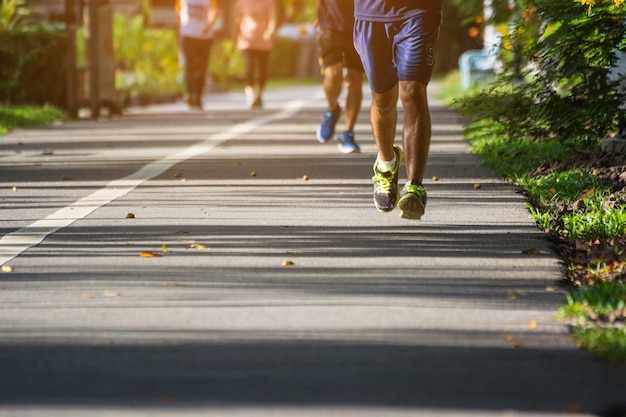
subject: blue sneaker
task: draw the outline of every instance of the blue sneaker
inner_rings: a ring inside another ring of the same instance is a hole
[[[356,143],[354,139],[354,133],[351,131],[343,131],[340,137],[340,142],[338,148],[341,153],[360,153],[360,148]]]
[[[340,116],[341,112],[339,105],[335,111],[331,111],[327,109],[324,114],[322,123],[317,131],[317,138],[321,143],[325,143],[332,139],[334,134],[336,124]]]

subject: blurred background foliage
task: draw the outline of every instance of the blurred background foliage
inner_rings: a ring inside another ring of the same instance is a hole
[[[110,4],[113,10],[112,27],[102,26],[99,30],[112,33],[114,64],[105,66],[114,68],[115,87],[123,104],[171,100],[181,95],[184,89],[182,81],[182,60],[179,55],[174,0],[100,0],[98,4]],[[269,79],[310,78],[319,81],[320,77],[314,28],[317,11],[317,0],[277,0],[281,29],[275,39],[275,47],[271,55],[269,67]],[[0,20],[0,31],[28,31],[38,27],[50,32],[64,33],[65,19],[64,0],[0,0],[2,6]],[[231,40],[233,0],[219,0],[222,11],[222,24],[213,44],[209,65],[209,78],[207,85],[210,91],[221,91],[240,87],[244,66],[240,52],[232,47]],[[442,47],[438,56],[436,72],[444,72],[456,68],[459,55],[465,50],[481,46],[468,33],[468,28],[475,23],[465,15],[459,15],[458,6],[445,1],[444,20],[441,35]],[[78,23],[76,38],[79,100],[84,104],[88,94],[88,82],[89,68],[87,49],[86,26],[87,2],[82,2],[83,9],[77,13]],[[9,60],[2,61],[8,67],[19,65],[21,54],[26,54],[26,44],[23,48],[13,43],[14,53]],[[50,83],[57,86],[67,84],[61,75],[59,79]],[[43,38],[41,48],[45,50],[47,41]],[[0,99],[7,101],[7,96],[0,93]],[[458,2],[464,8],[468,8],[464,2]],[[461,17],[471,23],[460,22]]]

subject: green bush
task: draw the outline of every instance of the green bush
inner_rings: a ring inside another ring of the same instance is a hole
[[[0,135],[5,134],[17,127],[27,127],[53,123],[65,120],[66,116],[64,112],[59,109],[49,105],[42,106],[0,106]]]
[[[29,31],[22,31],[0,30],[0,95],[0,102],[5,104],[18,105],[25,104],[42,105],[47,103],[60,107],[65,107],[66,99],[65,91],[66,79],[65,69],[66,69],[67,38],[64,32],[41,29]]]
[[[233,41],[229,39],[213,41],[209,63],[209,70],[213,81],[217,84],[217,88],[222,89],[228,89],[233,81],[237,81],[242,79],[244,71],[244,64],[242,56],[240,52],[237,48],[233,48]]]
[[[116,69],[116,88],[126,100],[142,97],[155,98],[180,95],[184,90],[183,69],[179,63],[179,48],[177,35],[173,29],[149,27],[142,16],[131,17],[121,14],[115,14],[113,31],[114,41],[114,50]],[[227,38],[216,38],[212,46],[208,70],[216,88],[221,89],[230,89],[232,82],[241,82],[245,70],[241,52],[232,46],[232,40]],[[290,78],[296,74],[297,62],[301,45],[297,40],[277,36],[274,40],[274,47],[270,55],[268,74],[269,79]],[[78,65],[85,64],[85,47],[79,35],[78,52]]]
[[[467,100],[465,108],[478,117],[487,114],[501,125],[510,137],[523,137],[541,141],[554,140],[571,143],[575,147],[593,148],[599,145],[601,138],[618,128],[621,121],[626,97],[624,90],[620,88],[621,80],[612,80],[608,75],[609,69],[617,63],[616,51],[626,49],[623,38],[626,28],[626,8],[616,8],[611,1],[597,4],[588,16],[580,3],[567,0],[520,0],[516,7],[523,9],[525,13],[516,13],[509,23],[511,35],[505,37],[500,54],[503,58],[504,67],[494,88]],[[528,20],[541,23],[529,26]]]
[[[15,30],[27,27],[32,23],[31,17],[32,13],[32,10],[28,8],[27,0],[0,0],[0,30]]]
[[[174,29],[161,29],[145,27],[143,16],[130,17],[122,14],[115,14],[113,34],[114,38],[114,52],[117,70],[116,83],[116,89],[127,98],[142,96],[158,97],[176,95],[182,93],[182,86],[178,79],[179,70],[177,37]]]
[[[228,88],[233,81],[242,82],[245,69],[245,65],[240,51],[236,47],[233,51],[232,41],[228,39],[216,41],[212,48],[210,62],[210,70],[212,78],[220,87]],[[273,49],[270,54],[268,66],[268,79],[282,79],[294,77],[296,73],[297,59],[300,46],[298,41],[292,39],[280,37],[275,37]]]
[[[297,58],[299,55],[299,45],[298,41],[288,38],[276,37],[274,40],[274,47],[271,53],[268,71],[268,76],[271,78],[289,78],[294,76],[296,72]]]

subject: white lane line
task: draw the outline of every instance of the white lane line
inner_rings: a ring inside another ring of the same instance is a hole
[[[205,140],[182,150],[173,155],[153,162],[144,166],[134,173],[120,179],[109,182],[104,188],[100,189],[68,206],[62,208],[43,219],[3,236],[0,240],[0,265],[4,265],[28,249],[39,244],[48,236],[80,219],[84,218],[101,207],[123,196],[144,182],[161,174],[176,164],[209,152],[226,141],[252,131],[261,126],[272,122],[289,118],[305,106],[308,102],[301,100],[296,100],[286,103],[282,111],[271,115],[235,125],[226,131],[214,134]]]

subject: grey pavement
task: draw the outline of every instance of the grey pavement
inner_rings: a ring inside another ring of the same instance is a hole
[[[13,272],[0,272],[0,416],[624,416],[615,410],[626,403],[626,368],[604,363],[577,349],[569,335],[567,325],[555,317],[564,300],[563,271],[546,235],[536,227],[518,190],[481,165],[462,138],[462,120],[432,97],[433,141],[425,185],[429,194],[427,212],[421,221],[400,220],[397,212],[379,214],[372,204],[371,179],[375,148],[369,123],[367,93],[356,133],[362,154],[341,155],[335,142],[320,145],[313,136],[325,105],[320,87],[310,86],[268,91],[264,111],[246,110],[240,93],[208,95],[205,112],[190,112],[180,103],[130,109],[123,117],[109,121],[81,121],[43,128],[18,130],[0,140],[0,263]]]

